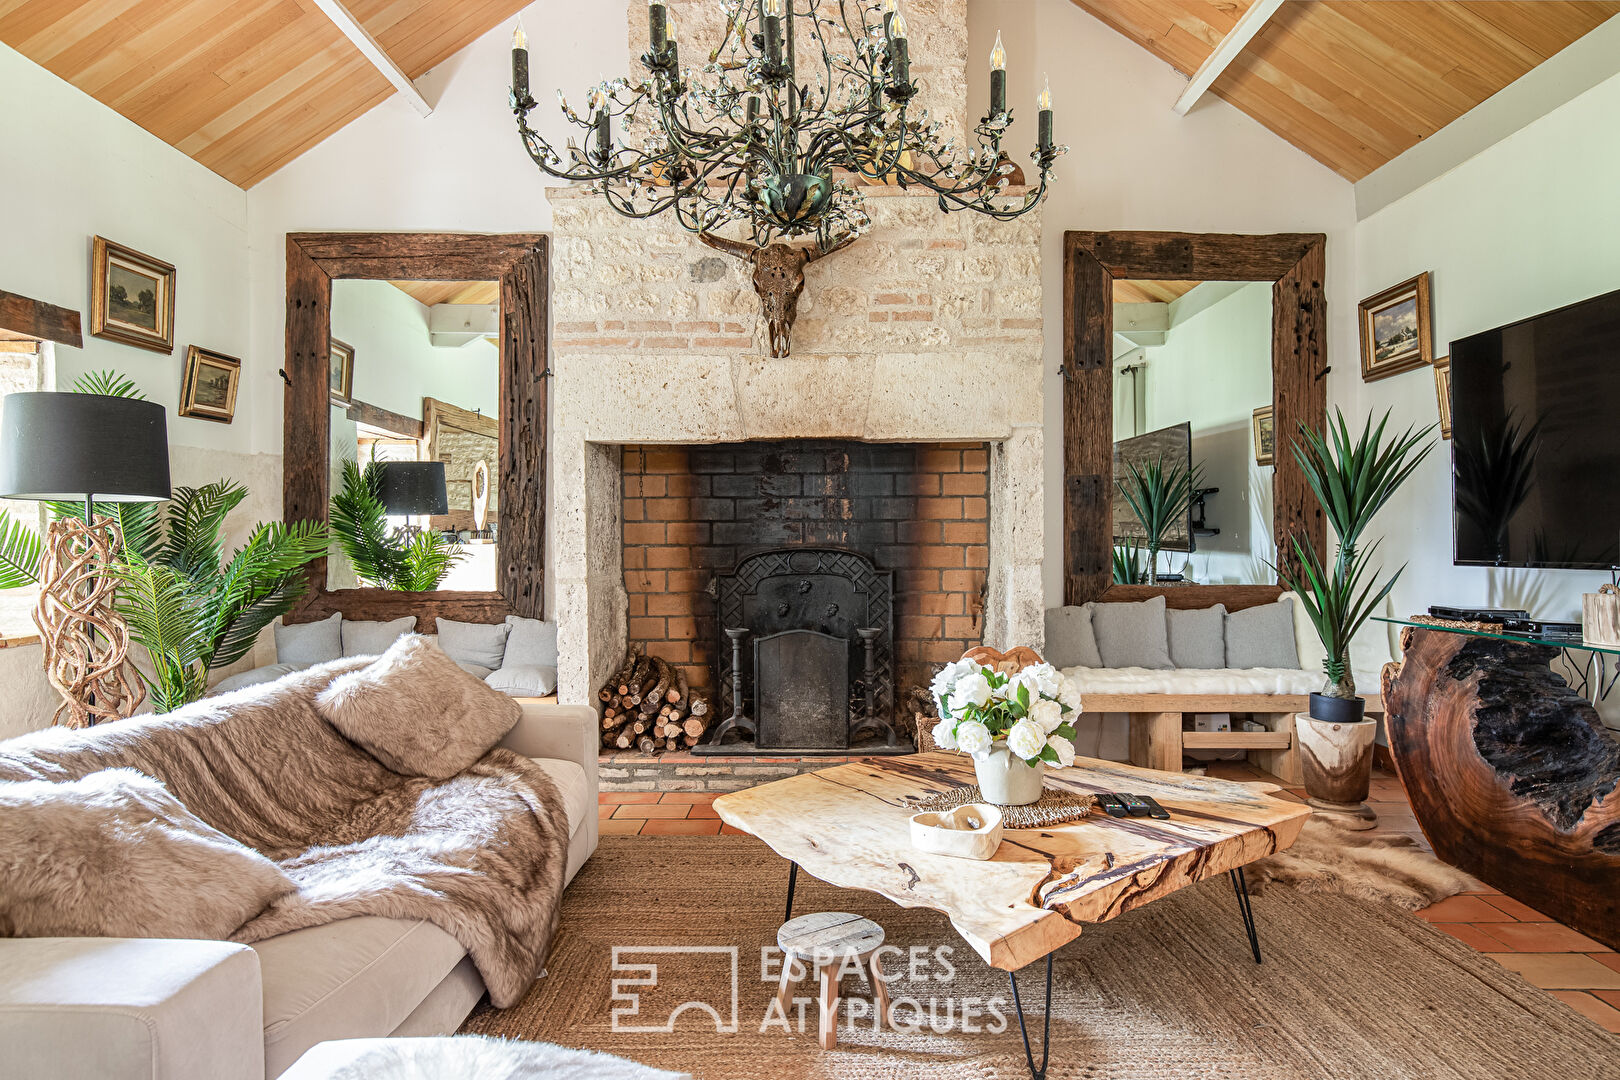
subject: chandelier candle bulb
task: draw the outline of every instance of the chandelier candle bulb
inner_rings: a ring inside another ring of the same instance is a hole
[[[1007,91],[1006,56],[999,30],[990,58],[990,114],[992,118],[1006,113]]]
[[[600,163],[606,165],[611,157],[611,120],[606,96],[601,90],[597,90],[592,97],[597,148],[597,155]]]
[[[902,12],[896,11],[890,25],[890,53],[892,80],[894,87],[898,89],[909,84],[909,56],[908,25]]]
[[[666,36],[668,64],[672,76],[679,78],[679,58],[677,26],[674,19],[671,15],[667,20],[666,29]]]
[[[519,19],[513,34],[512,61],[512,92],[516,101],[520,104],[530,98],[529,63],[526,36]]]
[[[1038,100],[1038,148],[1041,153],[1049,152],[1053,145],[1053,117],[1051,103],[1051,94],[1048,77],[1047,83],[1040,94]]]
[[[898,9],[898,0],[885,0],[883,11],[883,29],[886,40],[892,36],[891,25],[894,17]]]
[[[767,61],[772,69],[779,68],[781,61],[781,17],[782,11],[781,0],[760,0],[763,20],[763,32]]]
[[[655,57],[661,53],[668,39],[667,35],[668,15],[667,8],[663,0],[649,0],[649,30],[651,50]]]

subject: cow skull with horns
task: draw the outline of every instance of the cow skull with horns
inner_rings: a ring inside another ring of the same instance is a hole
[[[770,344],[770,356],[778,358],[789,356],[791,331],[796,318],[798,302],[803,290],[805,268],[811,263],[836,252],[854,242],[856,236],[848,236],[824,250],[818,246],[796,247],[780,242],[762,246],[718,236],[705,231],[698,234],[703,243],[753,266],[753,286],[761,300],[762,314],[766,322]]]

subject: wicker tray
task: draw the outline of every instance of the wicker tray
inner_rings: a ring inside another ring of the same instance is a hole
[[[1004,806],[996,803],[1003,815],[1003,828],[1022,829],[1049,827],[1086,817],[1095,805],[1095,797],[1045,788],[1036,803],[1019,806]],[[988,802],[977,785],[971,785],[913,801],[910,806],[914,813],[948,811],[965,804]]]

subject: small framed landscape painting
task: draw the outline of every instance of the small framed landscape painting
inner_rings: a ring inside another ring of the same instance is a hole
[[[354,347],[332,337],[329,344],[329,386],[331,402],[346,406],[353,404]]]
[[[1434,362],[1434,370],[1441,437],[1448,441],[1452,436],[1452,410],[1450,360],[1448,356],[1437,358]]]
[[[178,410],[180,416],[230,423],[233,419],[241,367],[241,360],[194,346],[189,347],[186,358],[180,404]]]
[[[1274,407],[1269,405],[1254,410],[1252,420],[1254,451],[1256,464],[1260,466],[1274,465],[1275,449]]]
[[[1433,358],[1430,301],[1430,274],[1425,272],[1361,302],[1359,306],[1360,339],[1363,381],[1374,381],[1431,364]]]
[[[96,235],[93,239],[92,260],[91,335],[167,354],[173,352],[176,269],[171,265]]]

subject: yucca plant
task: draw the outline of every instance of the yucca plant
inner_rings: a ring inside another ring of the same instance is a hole
[[[1292,537],[1293,563],[1275,567],[1279,581],[1298,595],[1326,650],[1324,696],[1350,700],[1357,697],[1349,661],[1350,641],[1394,588],[1404,567],[1382,584],[1368,578],[1376,545],[1362,553],[1357,545],[1373,518],[1430,452],[1434,443],[1423,444],[1434,425],[1418,431],[1412,428],[1386,443],[1388,412],[1374,429],[1369,417],[1359,438],[1353,441],[1341,410],[1337,410],[1322,434],[1302,425],[1291,449],[1337,538],[1337,551],[1331,565],[1325,564],[1312,546]]]
[[[1140,542],[1134,538],[1129,538],[1125,542],[1115,544],[1112,553],[1112,579],[1114,584],[1130,585],[1141,584],[1145,576],[1140,559]]]
[[[1202,466],[1166,465],[1164,457],[1144,463],[1140,468],[1135,462],[1125,462],[1128,477],[1114,481],[1117,488],[1143,529],[1147,552],[1147,583],[1158,584],[1158,557],[1166,534],[1176,520],[1188,516],[1191,502],[1202,479]]]
[[[1459,513],[1490,540],[1497,563],[1505,562],[1508,556],[1508,531],[1511,519],[1529,496],[1533,482],[1533,471],[1539,447],[1540,422],[1525,427],[1521,420],[1509,412],[1500,427],[1454,444],[1456,492]]]
[[[371,460],[363,469],[353,460],[343,461],[341,484],[330,505],[331,531],[341,552],[347,557],[358,578],[372,586],[399,591],[432,591],[467,553],[460,545],[448,542],[436,531],[423,531],[411,537],[388,527],[386,510],[382,497],[382,462]]]
[[[246,498],[247,489],[229,480],[197,488],[179,487],[168,505],[160,542],[151,556],[126,547],[114,569],[120,584],[117,606],[135,641],[147,649],[155,673],[143,674],[156,712],[166,712],[199,698],[207,689],[207,671],[234,663],[249,651],[261,630],[291,609],[308,587],[306,565],[325,554],[330,540],[325,525],[315,522],[261,523],[224,564],[223,526],[227,516]]]

